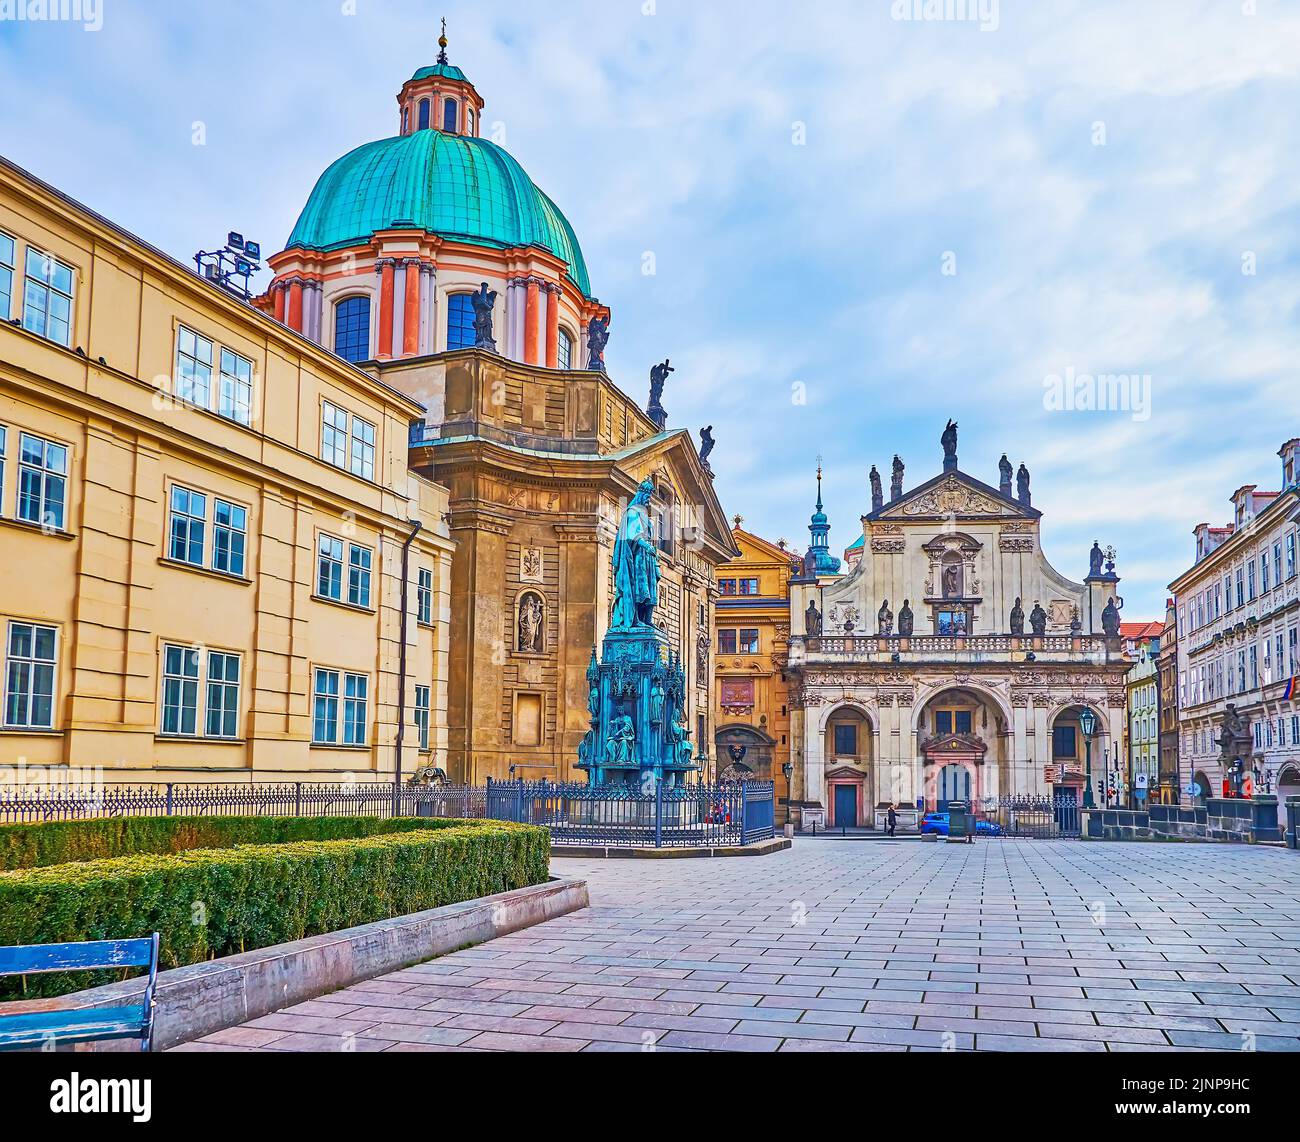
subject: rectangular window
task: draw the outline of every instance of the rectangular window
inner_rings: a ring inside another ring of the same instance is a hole
[[[834,742],[834,751],[836,756],[856,756],[858,751],[857,724],[836,724],[834,728],[833,738]]]
[[[935,713],[935,727],[936,735],[944,735],[953,733],[953,712],[949,710],[942,710]]]
[[[414,715],[414,722],[419,732],[419,751],[426,752],[430,749],[430,705],[431,687],[417,684],[415,688]]]
[[[1244,576],[1242,567],[1236,568],[1236,606],[1239,607],[1243,606],[1245,601],[1244,594]]]
[[[1283,579],[1282,566],[1282,544],[1279,542],[1274,544],[1273,551],[1273,578],[1275,583],[1280,585]]]
[[[759,593],[759,580],[755,577],[738,580],[739,594],[745,596],[757,596]]]
[[[432,571],[426,568],[422,568],[417,571],[417,622],[426,625],[431,625],[432,621],[433,577]]]
[[[1230,575],[1225,575],[1223,583],[1223,591],[1225,599],[1225,610],[1230,612],[1233,608],[1232,581]]]
[[[349,572],[348,603],[365,608],[370,606],[372,553],[370,549],[356,545],[349,545]]]
[[[186,647],[168,644],[163,647],[163,682],[161,731],[165,734],[183,736],[196,736],[198,731],[198,698],[200,679],[201,651],[196,647]]]
[[[959,636],[967,634],[967,612],[963,609],[956,611],[939,611],[936,615],[937,634],[944,636]]]
[[[1072,725],[1058,725],[1053,728],[1053,756],[1059,758],[1078,758],[1076,727]]]
[[[7,322],[12,318],[13,286],[13,278],[15,266],[16,245],[14,239],[6,234],[0,232],[0,321]]]
[[[735,595],[737,592],[737,580],[733,579],[720,579],[718,582],[719,593],[723,595]]]
[[[208,656],[205,734],[210,737],[236,738],[237,734],[239,699],[240,667],[240,655],[213,651]]]
[[[1288,677],[1295,677],[1297,674],[1297,658],[1300,651],[1297,640],[1297,628],[1289,628],[1288,635],[1288,653],[1287,657],[1288,667]]]
[[[343,410],[326,401],[322,406],[322,459],[328,463],[340,468],[347,468],[347,437],[348,414]]]
[[[737,631],[733,629],[728,630],[719,630],[718,635],[718,649],[720,654],[725,655],[733,655],[737,653]]]
[[[216,498],[214,518],[213,570],[240,577],[244,576],[247,522],[247,510],[243,507]]]
[[[334,537],[321,534],[318,543],[318,573],[317,594],[322,597],[341,601],[342,594],[344,546],[343,541]]]
[[[218,399],[218,414],[247,427],[251,423],[252,387],[252,362],[231,350],[222,347],[220,354],[220,369]]]
[[[344,678],[343,728],[343,745],[364,745],[366,741],[368,677],[363,675],[345,673]]]
[[[317,669],[314,673],[313,698],[313,743],[334,744],[338,737],[340,674],[335,670]]]
[[[1296,536],[1293,531],[1286,539],[1286,576],[1288,580],[1296,575]]]
[[[374,469],[376,430],[375,426],[358,417],[352,417],[350,472],[367,480],[374,480]]]
[[[27,433],[21,433],[19,446],[18,518],[54,530],[63,530],[65,517],[66,480],[68,472],[68,447]]]
[[[739,633],[739,653],[749,655],[755,655],[759,653],[759,633],[757,629],[741,629]]]
[[[0,516],[4,515],[4,488],[5,464],[7,440],[7,430],[4,425],[0,425]]]
[[[171,491],[169,534],[169,558],[200,567],[204,566],[204,555],[207,495],[174,484]]]
[[[1259,684],[1258,654],[1257,647],[1253,645],[1249,647],[1249,664],[1250,688],[1257,688]]]
[[[66,346],[70,345],[70,334],[73,286],[73,272],[70,267],[28,246],[26,260],[26,274],[22,320],[24,328],[59,344]]]
[[[1266,553],[1259,556],[1259,561],[1261,584],[1261,592],[1266,594],[1270,589],[1269,561]]]
[[[175,387],[175,396],[179,399],[205,409],[210,407],[213,358],[213,342],[181,325],[178,330]]]
[[[1248,601],[1253,601],[1256,596],[1256,587],[1255,564],[1253,558],[1247,566],[1248,582],[1247,580]]]
[[[53,729],[55,680],[57,657],[57,631],[55,627],[19,622],[10,622],[6,648],[4,722],[5,727],[32,729]]]

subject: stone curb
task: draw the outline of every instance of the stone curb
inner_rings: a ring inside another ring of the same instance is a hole
[[[157,974],[154,1051],[161,1051],[339,989],[590,906],[586,881],[554,877],[546,883],[166,971]],[[0,1014],[54,1008],[86,1008],[139,1003],[145,982],[138,978],[51,999],[0,1003]],[[127,1040],[77,1045],[78,1050],[107,1051],[138,1050],[138,1044]]]
[[[750,857],[767,855],[790,848],[793,842],[783,837],[777,837],[745,846],[713,846],[670,848],[637,847],[633,848],[575,845],[552,845],[551,857],[567,857],[591,859],[679,859],[725,857]]]

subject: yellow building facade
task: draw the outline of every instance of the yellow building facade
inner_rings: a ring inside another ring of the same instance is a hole
[[[789,581],[799,558],[777,544],[744,530],[738,515],[731,536],[740,556],[716,568],[716,596],[714,612],[714,753],[719,775],[775,781],[779,799],[789,796],[783,768],[790,758],[788,689],[786,672],[790,632]]]
[[[393,779],[400,737],[405,773],[446,750],[451,540],[446,489],[407,470],[408,425],[424,416],[424,405],[340,359],[7,162],[0,160],[0,633],[3,643],[0,780],[44,780],[67,770],[101,769],[104,781]]]

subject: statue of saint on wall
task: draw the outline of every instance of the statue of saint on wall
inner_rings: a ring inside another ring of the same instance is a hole
[[[708,660],[711,647],[711,638],[709,632],[702,627],[697,634],[697,671],[699,679],[706,679],[708,674]]]
[[[913,634],[914,620],[913,610],[910,607],[910,601],[905,599],[898,615],[898,632],[901,637],[909,637]]]
[[[1236,704],[1228,703],[1226,708],[1219,736],[1221,755],[1224,759],[1234,759],[1247,756],[1252,750],[1249,721],[1237,710]]]
[[[470,295],[471,302],[474,312],[474,320],[475,348],[482,348],[493,352],[497,351],[493,335],[493,314],[497,293],[489,289],[488,283],[482,282],[479,291]]]
[[[606,367],[604,359],[604,350],[609,338],[609,324],[608,319],[600,317],[593,317],[588,326],[588,358],[586,368],[592,371],[606,372]]]
[[[1030,623],[1032,632],[1035,637],[1042,637],[1045,635],[1048,618],[1047,612],[1043,609],[1037,600],[1030,614]]]
[[[1102,575],[1102,568],[1104,557],[1103,551],[1100,547],[1099,541],[1095,541],[1090,553],[1090,562],[1089,577],[1095,577]]]
[[[892,635],[893,629],[893,615],[886,598],[882,603],[881,607],[878,613],[878,632],[881,637],[886,637]]]
[[[999,468],[1000,480],[999,489],[1002,494],[1008,498],[1012,497],[1013,468],[1004,452],[999,462]]]
[[[816,604],[815,599],[810,601],[805,613],[805,632],[808,637],[821,637],[823,629],[823,617]]]
[[[1017,498],[1024,506],[1030,506],[1031,502],[1030,483],[1030,475],[1026,465],[1022,462],[1019,467],[1017,474]]]
[[[944,567],[943,576],[944,598],[962,598],[962,569],[958,563],[953,562]]]
[[[660,572],[649,505],[654,488],[649,480],[642,483],[625,512],[615,541],[612,558],[615,590],[611,629],[625,630],[640,626],[653,626],[653,611],[658,602]]]
[[[883,495],[881,477],[875,465],[870,470],[869,477],[871,492],[871,508],[872,512],[880,511],[883,506]]]
[[[1010,614],[1010,631],[1013,636],[1023,636],[1024,632],[1025,616],[1021,598],[1017,596]]]
[[[542,653],[542,637],[544,610],[541,598],[535,592],[528,592],[520,600],[518,615],[518,650],[523,653]]]
[[[661,404],[661,398],[668,375],[675,371],[671,366],[669,358],[662,362],[651,367],[650,374],[650,391],[647,414],[653,423],[662,431],[666,424],[667,415]]]
[[[631,716],[625,714],[616,717],[611,725],[606,742],[606,760],[609,765],[633,761],[636,737]]]
[[[1120,630],[1120,607],[1116,605],[1116,598],[1112,595],[1103,609],[1101,619],[1104,633],[1107,638],[1118,638]]]
[[[891,502],[895,502],[902,498],[904,473],[904,464],[900,457],[896,454],[893,459],[891,481]]]

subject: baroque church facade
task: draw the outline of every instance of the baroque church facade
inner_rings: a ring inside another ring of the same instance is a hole
[[[484,100],[462,70],[448,60],[445,34],[436,63],[417,70],[397,93],[396,135],[355,148],[322,173],[284,249],[269,260],[276,276],[259,304],[265,311],[425,408],[401,443],[411,473],[448,491],[446,522],[454,546],[445,611],[434,618],[448,623],[446,750],[421,757],[418,763],[463,783],[505,778],[582,780],[577,751],[590,725],[587,671],[609,619],[614,594],[610,566],[618,519],[645,480],[654,486],[651,508],[660,560],[660,599],[655,621],[687,677],[685,712],[704,776],[711,776],[710,659],[715,566],[737,554],[706,463],[687,431],[670,429],[659,401],[668,364],[654,370],[650,407],[644,410],[608,378],[603,357],[612,313],[594,294],[576,232],[556,205],[504,149],[482,135]]]
[[[790,587],[791,632],[788,651],[794,803],[805,825],[870,826],[891,802],[906,814],[944,808],[949,801],[1054,795],[1081,799],[1089,752],[1094,786],[1124,733],[1126,660],[1119,635],[1119,577],[1095,543],[1085,579],[1076,582],[1053,567],[1041,548],[1041,514],[1032,504],[1029,473],[1022,464],[1015,478],[1005,455],[994,487],[958,467],[955,423],[943,435],[944,460],[941,472],[905,492],[903,462],[896,456],[888,499],[873,467],[871,509],[862,516],[863,537],[848,550],[844,574],[829,553],[820,501],[813,522],[813,543]],[[1092,712],[1096,727],[1089,742],[1081,732],[1090,722],[1083,712]]]

